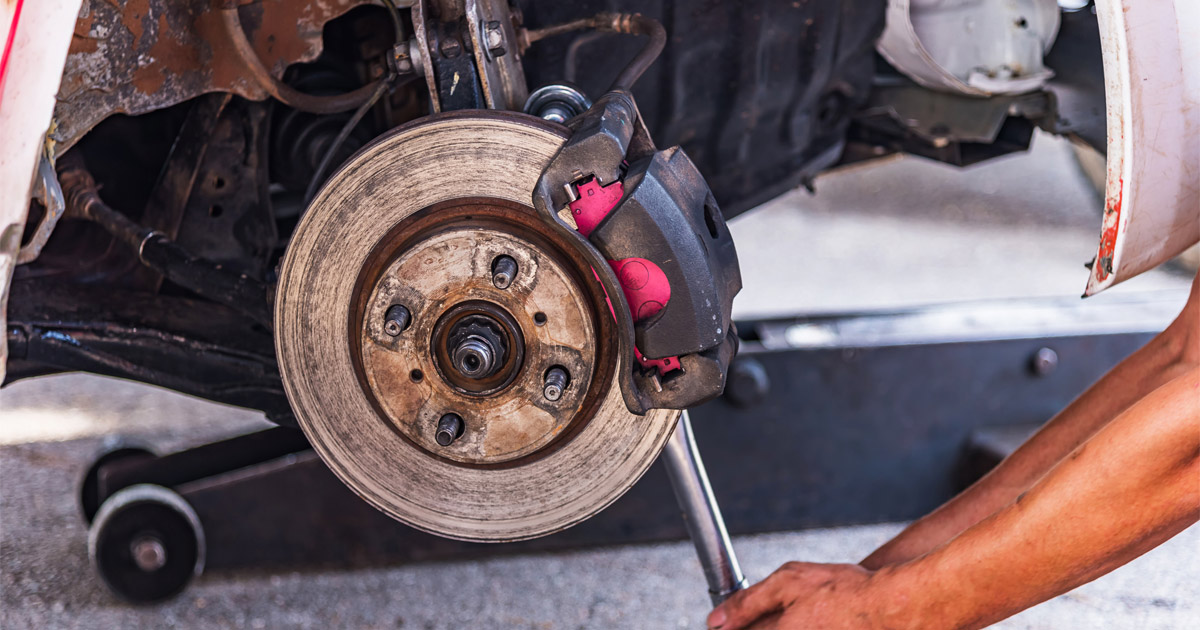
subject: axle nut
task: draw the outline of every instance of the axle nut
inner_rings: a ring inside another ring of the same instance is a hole
[[[150,573],[158,570],[165,566],[167,561],[166,551],[162,542],[156,538],[151,536],[137,538],[130,546],[130,554],[136,566],[143,572]]]
[[[489,378],[498,372],[508,359],[509,348],[499,323],[486,315],[472,315],[461,320],[450,333],[447,348],[452,368],[463,376],[476,380]]]

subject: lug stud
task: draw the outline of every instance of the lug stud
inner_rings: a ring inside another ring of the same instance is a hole
[[[559,401],[569,381],[569,374],[562,366],[554,366],[546,372],[544,383],[544,397],[551,402]]]
[[[385,316],[384,331],[390,336],[396,337],[407,328],[411,321],[411,315],[407,308],[402,305],[393,305],[386,311]]]
[[[501,255],[494,259],[492,266],[492,281],[494,286],[499,289],[503,290],[508,288],[516,277],[518,270],[517,262],[512,257],[505,255]]]
[[[438,444],[443,447],[448,446],[463,434],[464,426],[462,418],[458,414],[452,413],[447,413],[441,417],[438,423],[435,438]]]

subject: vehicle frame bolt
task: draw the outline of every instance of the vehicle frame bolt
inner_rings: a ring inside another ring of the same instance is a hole
[[[494,259],[491,266],[492,276],[492,282],[495,287],[502,290],[509,289],[519,270],[516,260],[507,255],[500,255]]]
[[[489,21],[484,26],[484,41],[489,53],[494,57],[503,57],[507,52],[503,46],[504,40],[504,36],[501,23],[498,21]]]
[[[1030,369],[1034,375],[1042,377],[1047,376],[1053,372],[1058,366],[1059,360],[1058,354],[1052,349],[1048,347],[1042,347],[1035,352],[1030,361]]]
[[[411,315],[408,309],[402,305],[397,304],[389,307],[385,313],[384,332],[390,336],[395,337],[408,328],[411,322]]]
[[[556,402],[561,398],[569,382],[569,373],[561,366],[553,366],[546,372],[544,382],[544,397],[551,402]]]
[[[461,436],[464,430],[464,423],[461,417],[455,413],[446,413],[439,419],[435,435],[435,440],[439,445],[444,447],[448,446]]]
[[[462,50],[462,44],[455,36],[447,36],[439,43],[439,50],[444,58],[451,59],[458,57]]]

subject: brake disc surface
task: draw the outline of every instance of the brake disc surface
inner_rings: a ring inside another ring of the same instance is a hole
[[[529,204],[536,180],[565,139],[566,129],[529,116],[504,112],[439,115],[398,129],[361,151],[330,180],[305,214],[292,239],[282,268],[276,303],[276,346],[285,388],[301,426],[323,460],[355,492],[392,517],[428,532],[464,540],[507,541],[546,535],[585,520],[618,498],[644,473],[670,437],[679,411],[655,410],[639,417],[626,410],[617,382],[615,329],[602,287],[582,258],[540,221]],[[461,432],[447,445],[439,441],[438,426],[449,413],[461,419]],[[553,368],[570,376],[557,399],[545,394],[546,379]],[[509,284],[494,282],[495,264],[507,256],[516,266]],[[402,306],[408,318],[387,324],[395,306]]]

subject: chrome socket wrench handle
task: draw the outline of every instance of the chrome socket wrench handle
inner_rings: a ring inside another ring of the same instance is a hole
[[[704,465],[694,439],[687,410],[681,414],[675,431],[661,454],[689,534],[694,544],[709,587],[709,593],[715,607],[737,591],[746,588],[747,583],[738,563],[718,505],[711,488]]]

